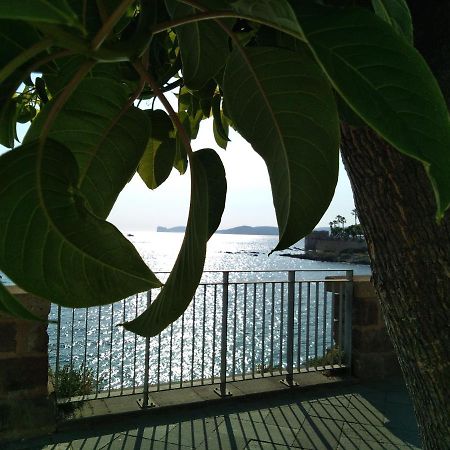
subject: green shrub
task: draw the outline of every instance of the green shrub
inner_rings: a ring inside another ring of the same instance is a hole
[[[334,346],[336,347],[328,348],[324,356],[319,357],[315,357],[309,358],[308,362],[308,366],[320,367],[323,366],[339,364],[344,361],[344,352],[341,351],[338,346]]]
[[[96,378],[92,369],[86,367],[83,363],[79,368],[70,367],[70,365],[65,365],[53,374],[55,381],[55,390],[59,398],[66,398],[89,395],[97,391],[98,384]]]

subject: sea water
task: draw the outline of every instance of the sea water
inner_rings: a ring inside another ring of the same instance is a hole
[[[333,275],[332,270],[352,270],[355,275],[370,274],[370,266],[305,260],[282,255],[288,253],[296,255],[303,252],[303,239],[287,250],[267,255],[277,244],[277,236],[217,234],[213,236],[208,244],[205,272],[202,281],[206,283],[222,282],[222,271],[230,271],[230,282],[270,282],[265,285],[261,284],[246,293],[248,305],[243,305],[244,285],[237,286],[230,301],[229,323],[230,333],[235,334],[235,347],[229,347],[229,373],[232,364],[240,366],[244,371],[250,367],[261,347],[272,345],[279,352],[263,362],[268,366],[275,366],[274,360],[283,364],[283,345],[285,337],[286,305],[278,301],[274,306],[267,303],[264,307],[263,297],[279,298],[288,286],[274,283],[287,280],[287,270],[301,271],[320,270],[322,279],[325,275]],[[102,384],[101,389],[116,389],[142,385],[144,368],[145,340],[115,326],[121,322],[131,320],[146,308],[146,294],[139,294],[123,302],[98,308],[72,310],[64,307],[60,313],[59,356],[59,368],[68,363],[73,367],[87,366]],[[192,378],[202,378],[217,375],[220,342],[221,286],[206,286],[186,312],[183,321],[179,320],[159,337],[151,339],[149,356],[151,372],[150,384],[160,384],[183,378],[188,370]],[[184,235],[179,233],[130,232],[128,237],[149,266],[164,281],[175,262]],[[319,346],[319,355],[332,344],[332,318],[330,313],[319,310],[317,322],[319,327],[316,334],[321,336],[324,326],[329,331],[321,342],[309,342],[311,354]],[[50,364],[55,370],[58,340],[56,323],[48,326]],[[314,279],[318,277],[317,272],[303,272],[301,279]],[[306,320],[307,310],[300,310],[295,313],[299,320]],[[50,318],[55,321],[58,317],[57,306],[53,304]],[[253,348],[242,349],[242,345],[251,338]],[[303,363],[306,344],[303,338]],[[323,297],[323,285],[317,295]]]

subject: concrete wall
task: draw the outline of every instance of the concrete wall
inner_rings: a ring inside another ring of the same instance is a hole
[[[0,441],[35,436],[52,432],[55,428],[56,418],[55,400],[48,383],[48,338],[46,322],[35,322],[15,319],[8,315],[0,313]],[[49,303],[34,297],[13,286],[8,288],[26,307],[39,317],[47,319],[50,309]]]
[[[364,379],[381,378],[401,372],[396,355],[387,332],[378,298],[368,276],[354,276],[354,284],[352,314],[352,372],[356,377]]]
[[[363,240],[364,241],[356,240],[349,240],[333,239],[326,236],[319,235],[318,233],[314,233],[305,237],[305,250],[310,250],[324,252],[328,252],[339,253],[344,250],[349,249],[367,250],[367,243]]]

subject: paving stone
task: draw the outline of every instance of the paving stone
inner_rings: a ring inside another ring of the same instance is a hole
[[[269,442],[250,440],[245,447],[245,450],[286,450],[294,448],[299,448],[297,447],[293,447],[292,445],[288,446],[276,444],[273,444]]]
[[[298,429],[300,429],[305,419],[307,410],[303,403],[299,404],[293,403],[292,404],[279,406],[270,408],[266,417],[266,423],[278,426],[285,427],[292,427]]]
[[[310,417],[308,416],[303,423],[302,427],[296,436],[292,444],[301,448],[314,450],[329,449],[335,449],[339,441],[344,422],[327,419],[323,419],[318,417]]]
[[[379,427],[371,425],[345,423],[342,432],[343,436],[351,440],[358,439],[362,440],[365,442],[373,442],[383,444],[390,444],[395,446],[406,445],[410,444],[386,427],[379,426]]]
[[[85,450],[91,449],[100,450],[135,450],[139,449],[146,450],[185,450],[192,449],[192,447],[186,446],[179,444],[172,444],[165,442],[146,439],[141,436],[133,436],[129,434],[123,434],[111,442],[103,447],[91,447],[87,446],[82,449]]]
[[[336,450],[408,450],[406,449],[412,450],[418,448],[405,445],[382,443],[366,441],[359,439],[350,439],[346,437],[342,437]]]
[[[223,417],[209,417],[190,421],[186,421],[175,424],[170,430],[165,437],[160,439],[169,443],[193,447],[197,447],[206,441],[208,437],[215,433],[216,431],[224,421]]]
[[[292,446],[296,434],[299,430],[262,423],[226,417],[224,421],[212,435],[198,448],[203,449],[222,449],[226,450],[233,449],[242,449],[250,440],[262,441],[266,443],[288,446]]]

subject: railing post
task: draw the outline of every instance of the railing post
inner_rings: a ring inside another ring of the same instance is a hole
[[[56,353],[55,374],[54,373],[55,386],[55,390],[58,395],[59,382],[60,370],[60,351],[61,329],[61,307],[62,306],[58,305],[57,310],[57,332]]]
[[[289,387],[297,386],[297,384],[293,379],[293,352],[294,330],[294,312],[295,290],[295,271],[288,271],[288,298],[287,321],[287,374],[285,379],[280,381]]]
[[[352,367],[351,366],[352,350],[352,313],[353,291],[353,271],[349,269],[346,273],[346,277],[348,281],[346,282],[345,291],[344,314],[344,348],[345,362],[348,368]]]
[[[221,350],[220,373],[220,387],[214,389],[214,392],[221,397],[231,396],[230,392],[226,390],[226,381],[227,359],[227,327],[228,305],[229,272],[224,270],[223,275],[222,290],[222,312],[221,335]]]
[[[143,394],[143,398],[138,401],[140,408],[144,409],[156,406],[150,399],[149,394],[149,367],[150,345],[150,337],[145,337],[144,366],[144,375]],[[151,291],[147,291],[147,309],[151,303]]]

